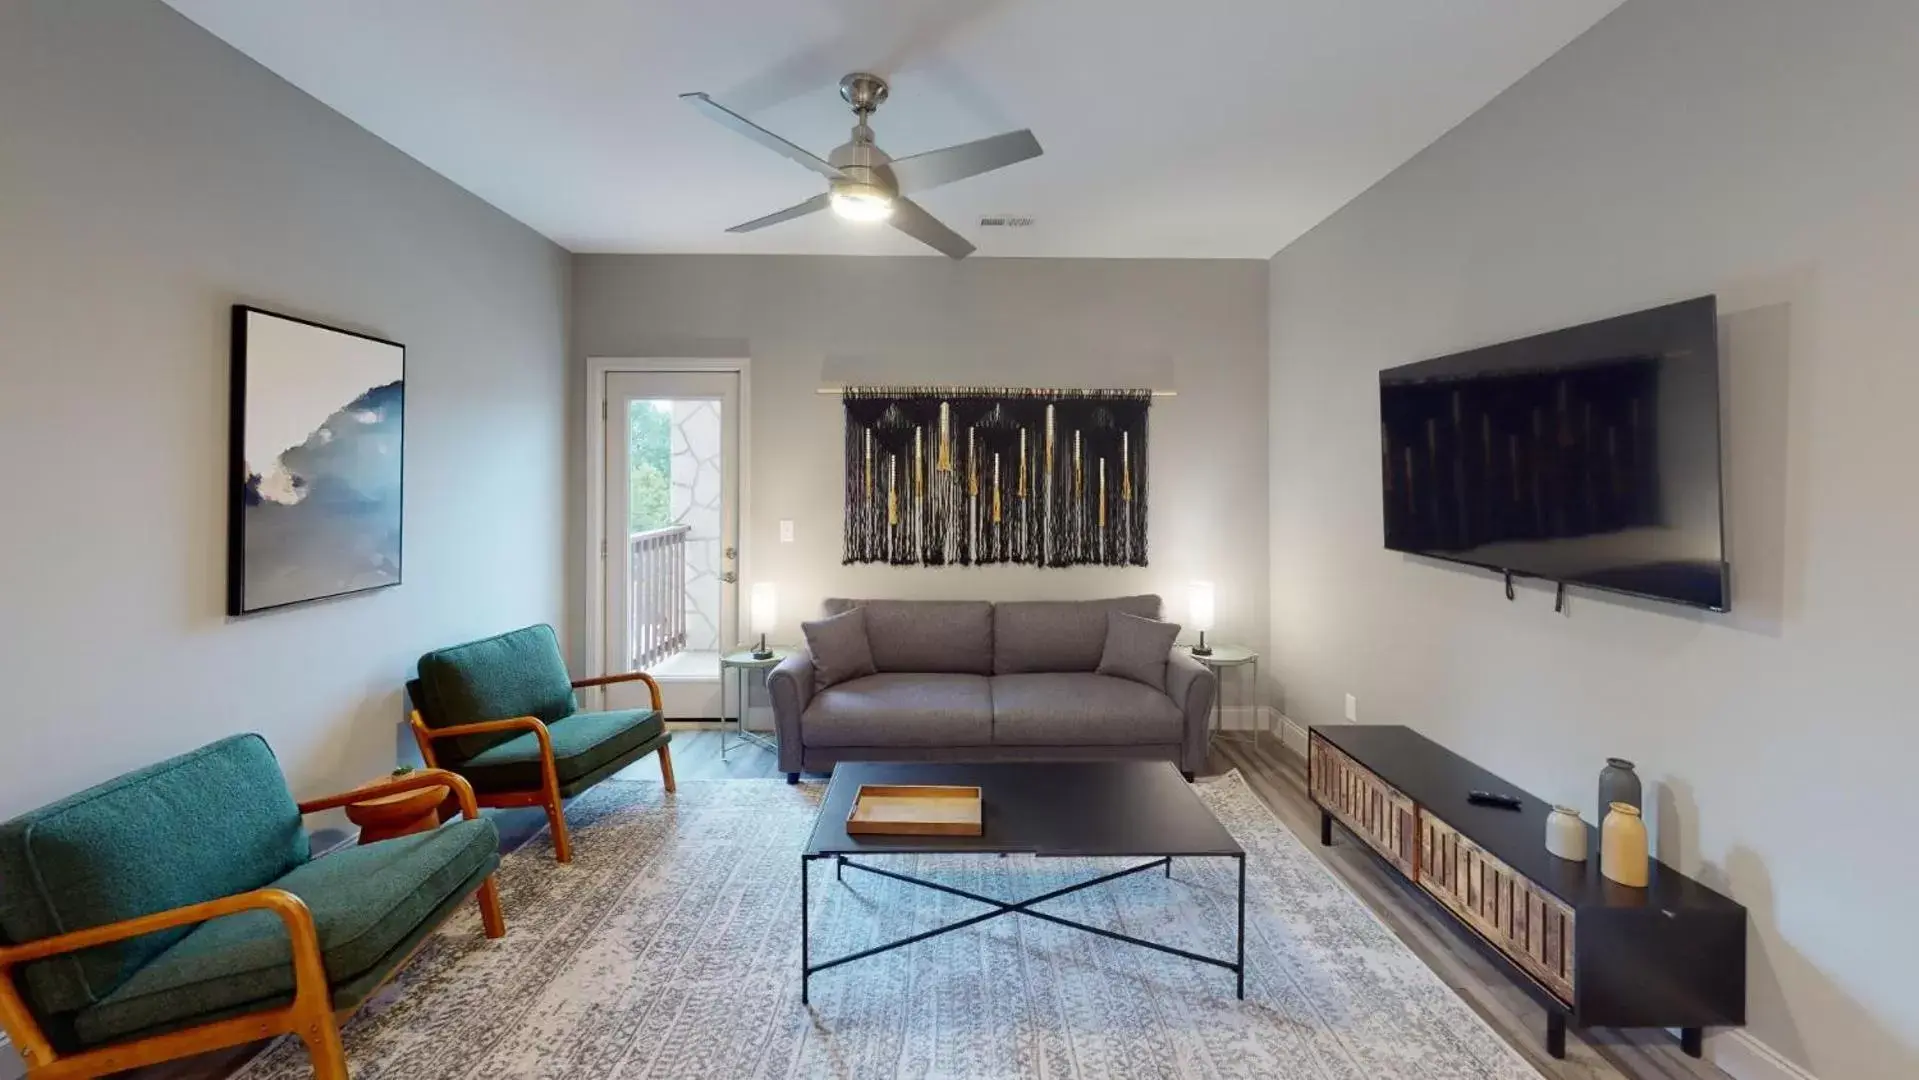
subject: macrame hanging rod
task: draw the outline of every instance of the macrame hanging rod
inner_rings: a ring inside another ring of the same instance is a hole
[[[983,396],[1002,396],[1008,393],[1007,389],[965,386],[928,386],[914,385],[903,389],[913,393],[930,393],[977,394]],[[1029,391],[1036,394],[1073,392],[1057,388],[1041,387],[1015,388],[1012,392]],[[817,387],[816,395],[841,395],[853,387]],[[1153,398],[1170,398],[1178,396],[1178,391],[1154,389],[1150,393]]]

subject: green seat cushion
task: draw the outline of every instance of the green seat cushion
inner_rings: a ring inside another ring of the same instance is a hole
[[[0,825],[0,936],[14,942],[26,942],[248,891],[278,879],[308,861],[311,844],[273,753],[258,734],[232,737],[108,782]],[[82,1009],[108,997],[151,961],[193,933],[189,927],[149,935],[30,965],[23,969],[28,999],[41,1019]]]
[[[310,908],[318,930],[330,986],[342,987],[375,970],[482,869],[498,863],[498,832],[492,821],[459,820],[433,831],[343,850],[296,868],[270,884],[299,896]],[[289,938],[279,917],[268,911],[250,911],[201,924],[99,1002],[76,1015],[73,1029],[83,1045],[101,1045],[215,1014],[269,1007],[268,1002],[290,1000],[295,987]]]
[[[548,724],[558,782],[563,788],[663,737],[664,720],[650,708],[604,712],[584,712],[565,716]],[[538,790],[542,783],[539,741],[535,732],[526,732],[486,750],[456,767],[459,774],[467,778],[477,791],[492,792]]]
[[[420,695],[417,701],[423,721],[430,727],[448,727],[529,715],[550,723],[573,712],[579,707],[553,628],[547,625],[536,625],[496,636],[427,653],[418,661]],[[436,741],[436,753],[451,763],[463,762],[491,747],[515,738],[509,732],[460,736]]]

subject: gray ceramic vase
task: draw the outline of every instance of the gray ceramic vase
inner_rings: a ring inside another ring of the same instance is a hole
[[[1618,758],[1608,758],[1606,768],[1600,773],[1598,799],[1599,821],[1603,822],[1612,802],[1622,802],[1643,811],[1641,780],[1636,773],[1632,762]]]

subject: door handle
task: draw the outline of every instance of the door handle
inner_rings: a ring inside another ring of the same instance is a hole
[[[733,571],[727,571],[720,575],[720,580],[724,583],[729,584],[733,584],[737,582],[737,574]]]

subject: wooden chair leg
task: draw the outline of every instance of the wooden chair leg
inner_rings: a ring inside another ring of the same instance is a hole
[[[489,875],[484,881],[477,894],[478,904],[481,910],[485,935],[490,939],[498,939],[504,937],[506,928],[498,891],[496,875]]]
[[[309,1052],[315,1080],[350,1080],[346,1058],[335,1017],[328,1011],[306,1021],[298,1034]]]
[[[670,793],[677,791],[670,750],[670,746],[662,745],[657,751],[665,790]]]
[[[561,799],[556,795],[551,796],[545,808],[553,836],[556,853],[556,860],[561,863],[570,863],[572,859],[570,839]]]

